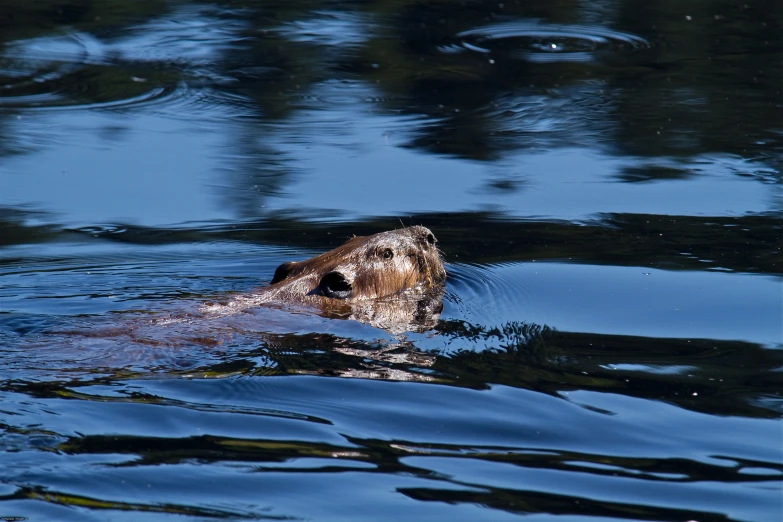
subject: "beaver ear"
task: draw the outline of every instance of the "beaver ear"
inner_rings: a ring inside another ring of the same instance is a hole
[[[327,297],[338,299],[346,299],[351,297],[352,291],[352,286],[342,273],[334,271],[328,273],[323,276],[319,284],[319,287],[321,294]]]
[[[278,266],[272,279],[271,284],[277,283],[285,279],[290,273],[297,263],[298,262],[286,262]]]

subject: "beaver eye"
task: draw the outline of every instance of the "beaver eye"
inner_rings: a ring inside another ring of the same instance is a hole
[[[380,256],[384,259],[388,260],[392,259],[394,255],[392,250],[390,249],[385,249],[380,252]]]

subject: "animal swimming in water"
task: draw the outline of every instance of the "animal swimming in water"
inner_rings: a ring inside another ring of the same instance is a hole
[[[249,295],[237,296],[220,308],[210,307],[212,311],[222,315],[264,304],[290,304],[314,308],[326,316],[348,318],[394,330],[425,329],[434,325],[442,308],[442,299],[446,274],[434,234],[424,226],[413,226],[366,236],[355,236],[339,247],[306,260],[284,263],[277,268],[269,286],[258,289]]]

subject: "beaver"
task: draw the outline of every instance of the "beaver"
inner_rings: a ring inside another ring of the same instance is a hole
[[[434,325],[441,310],[446,274],[434,234],[424,226],[413,226],[366,236],[355,236],[339,247],[306,260],[282,263],[276,270],[269,286],[258,289],[249,295],[238,296],[223,305],[209,305],[204,310],[214,314],[225,315],[263,304],[299,305],[319,310],[323,316],[353,319],[394,331],[430,329]]]
[[[47,335],[28,343],[29,349],[39,346],[58,372],[62,369],[62,359],[73,360],[82,366],[88,360],[103,367],[162,368],[171,367],[186,368],[215,356],[217,346],[238,344],[256,349],[258,344],[273,347],[291,332],[308,331],[319,324],[312,316],[354,320],[383,329],[395,336],[396,342],[383,350],[382,357],[420,357],[408,348],[402,333],[427,331],[435,327],[443,307],[446,273],[433,233],[421,225],[362,237],[354,237],[338,248],[302,261],[284,263],[277,268],[269,285],[210,303],[166,302],[166,312],[112,315],[101,320],[86,318],[75,328],[49,330]],[[357,350],[357,345],[335,341],[335,351],[367,359],[372,355]]]

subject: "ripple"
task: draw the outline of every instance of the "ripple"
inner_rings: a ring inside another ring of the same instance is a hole
[[[96,39],[89,34],[78,32],[73,32],[62,35],[42,37],[16,41],[8,44],[3,53],[3,60],[19,63],[54,64],[92,63],[96,64],[107,63],[107,53],[105,47]],[[0,69],[3,74],[9,73],[4,69]]]
[[[59,36],[36,38],[10,43],[0,57],[0,107],[33,109],[96,108],[133,105],[168,96],[177,90],[177,81],[160,82],[160,77],[151,82],[146,73],[152,72],[149,67],[142,68],[116,61],[107,47],[93,37],[84,33],[74,32]]]
[[[531,291],[522,280],[501,268],[517,266],[517,263],[499,263],[483,265],[455,264],[448,266],[450,288],[445,297],[447,303],[453,303],[459,311],[458,315],[476,324],[497,325],[498,311],[513,309],[521,319],[525,317],[527,307],[532,301]]]
[[[650,47],[650,43],[641,37],[600,27],[590,26],[546,24],[534,21],[517,21],[508,23],[496,24],[461,32],[457,36],[463,39],[459,45],[465,50],[487,54],[507,54],[513,58],[542,63],[557,62],[580,62],[595,61],[597,53],[623,54]],[[454,45],[441,49],[447,53],[454,53],[457,49]]]
[[[145,108],[149,113],[164,112],[166,116],[192,118],[192,114],[197,113],[200,121],[234,116],[250,115],[255,111],[245,97],[213,88],[214,84],[220,84],[222,79],[209,69],[189,68],[175,62],[171,56],[163,55],[157,62],[133,55],[122,42],[106,43],[84,33],[72,32],[65,35],[27,39],[10,43],[0,54],[0,109],[21,109],[37,111],[59,110]]]
[[[372,37],[373,32],[376,28],[372,22],[367,16],[357,13],[325,10],[314,12],[311,18],[285,23],[274,31],[291,41],[330,47],[349,48],[359,47]]]

